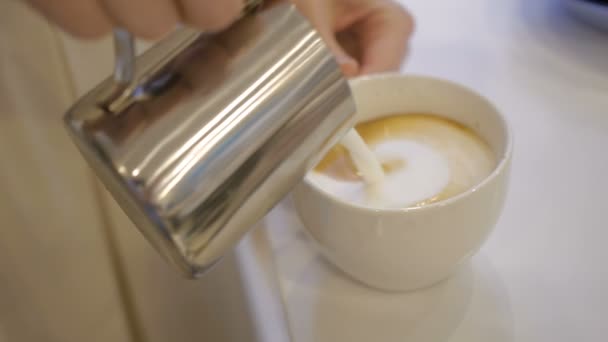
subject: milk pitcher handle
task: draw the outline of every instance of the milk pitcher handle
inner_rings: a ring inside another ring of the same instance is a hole
[[[133,81],[135,70],[135,47],[133,35],[128,30],[120,28],[113,29],[113,36],[115,53],[114,78],[115,82],[120,85],[127,86]],[[263,4],[263,0],[245,0],[243,6],[243,16],[256,12]]]
[[[136,87],[134,83],[135,75],[135,45],[133,35],[127,30],[120,28],[113,29],[114,52],[115,56],[113,78],[115,85],[111,94],[100,105],[106,112],[113,113],[119,113],[128,106],[131,101],[133,91]]]
[[[112,113],[121,112],[130,101],[133,90],[138,86],[134,83],[136,63],[135,44],[133,35],[128,30],[121,28],[116,28],[113,30],[114,52],[115,56],[113,78],[117,88],[115,90],[113,94],[110,98],[103,106],[108,111]],[[264,4],[264,0],[244,0],[243,7],[242,16],[250,15],[258,11]]]
[[[134,39],[131,33],[124,29],[118,28],[113,30],[113,34],[115,55],[115,61],[113,77],[117,84],[127,87],[133,81],[135,68],[135,48]]]

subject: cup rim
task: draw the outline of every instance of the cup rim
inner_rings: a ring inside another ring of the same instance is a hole
[[[372,213],[399,214],[414,212],[422,212],[451,205],[461,201],[483,188],[493,181],[504,171],[511,159],[513,144],[513,133],[509,123],[504,115],[489,99],[467,86],[448,80],[436,77],[417,74],[403,74],[396,72],[387,72],[376,74],[357,77],[349,81],[350,88],[360,83],[367,82],[371,80],[404,79],[412,80],[429,81],[446,84],[453,87],[461,89],[484,102],[491,108],[503,127],[506,134],[505,148],[498,162],[491,173],[476,185],[457,195],[429,204],[403,208],[376,208],[358,205],[346,201],[333,194],[323,190],[317,186],[309,179],[308,174],[304,177],[303,183],[315,191],[328,199],[349,209]]]

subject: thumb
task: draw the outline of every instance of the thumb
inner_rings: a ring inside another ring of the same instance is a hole
[[[361,73],[365,74],[399,70],[408,49],[408,42],[414,27],[413,17],[402,7],[399,4],[386,2],[377,7],[359,22],[356,27],[362,52],[361,55]]]
[[[323,37],[326,44],[332,53],[342,72],[346,77],[352,77],[356,76],[359,72],[360,65],[358,61],[346,51],[338,41],[335,35],[331,32],[328,34],[322,34]]]
[[[315,28],[333,55],[343,74],[347,77],[352,77],[357,75],[359,71],[359,64],[356,59],[347,53],[339,43],[334,32],[333,13],[332,7],[324,0],[295,0],[296,7],[306,16]]]
[[[348,77],[353,77],[359,75],[362,67],[361,62],[361,53],[357,36],[351,32],[347,31],[343,31],[333,35],[329,38],[332,42],[330,47],[344,74]]]

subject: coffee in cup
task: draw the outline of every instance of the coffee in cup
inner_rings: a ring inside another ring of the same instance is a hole
[[[426,113],[393,114],[360,123],[355,128],[367,144],[383,167],[385,175],[381,182],[374,184],[366,184],[365,180],[353,162],[348,149],[341,145],[336,146],[328,152],[310,176],[317,186],[344,200],[358,205],[376,208],[406,208],[417,207],[436,202],[455,196],[473,187],[489,176],[496,164],[496,159],[488,143],[468,127],[449,119]]]

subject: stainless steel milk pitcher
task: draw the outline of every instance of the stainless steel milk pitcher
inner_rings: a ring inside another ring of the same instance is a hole
[[[106,80],[78,101],[65,116],[65,122],[75,142],[90,165],[125,212],[157,250],[189,276],[197,276],[209,268],[302,179],[320,158],[353,124],[355,109],[348,84],[328,49],[308,21],[290,4],[279,4],[245,17],[224,32],[212,34],[196,32],[186,28],[180,29],[148,50],[133,63],[132,43],[128,35],[116,34],[117,55],[115,76]]]

